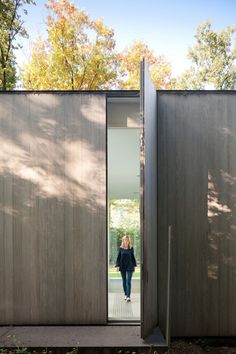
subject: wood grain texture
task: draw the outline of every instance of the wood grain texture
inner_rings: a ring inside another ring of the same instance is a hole
[[[2,149],[0,155],[0,194],[1,198],[0,221],[0,271],[0,324],[105,324],[107,319],[106,274],[106,110],[105,95],[79,94],[74,93],[66,94],[22,94],[0,95],[0,137]]]
[[[146,65],[143,64],[141,92],[142,97],[141,102],[141,111],[143,115],[143,134],[144,144],[141,148],[141,238],[142,260],[141,293],[141,337],[144,338],[158,325],[157,286],[157,110],[156,91],[153,85]]]
[[[236,174],[236,125],[235,121],[236,103],[236,93],[166,93],[158,93],[158,227],[158,235],[165,235],[169,224],[173,224],[172,261],[172,281],[171,288],[172,306],[171,336],[234,336],[236,332],[235,302],[234,298],[236,291],[235,261],[236,253],[236,222],[235,218]],[[159,301],[160,321],[164,319],[165,297],[162,289],[166,283],[166,266],[165,253],[166,243],[164,237],[158,237]]]

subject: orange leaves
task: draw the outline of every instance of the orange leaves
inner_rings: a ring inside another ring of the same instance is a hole
[[[119,55],[120,65],[120,88],[125,89],[139,89],[140,81],[140,61],[144,58],[148,63],[152,78],[156,88],[159,89],[170,89],[174,81],[171,76],[171,67],[170,63],[166,60],[164,56],[156,56],[146,43],[142,41],[135,41],[133,45],[126,49]]]
[[[77,7],[69,0],[48,0],[47,5],[49,12],[47,19],[47,27],[48,37],[44,42],[44,46],[38,42],[36,43],[29,62],[25,67],[22,75],[24,84],[24,88],[37,89],[56,89],[89,90],[117,88],[119,83],[121,89],[139,89],[139,66],[143,56],[150,65],[152,76],[157,88],[170,88],[173,81],[171,77],[171,67],[164,57],[154,55],[153,51],[149,48],[147,44],[141,41],[137,41],[130,47],[119,54],[115,51],[115,46],[114,31],[105,25],[102,19],[91,20],[87,13]]]
[[[75,20],[78,14],[78,8],[72,3],[67,0],[48,0],[48,1],[45,6],[53,13],[54,17],[54,21],[63,20]],[[88,16],[85,12],[80,10],[79,14],[83,19],[84,22],[87,22],[88,18]]]

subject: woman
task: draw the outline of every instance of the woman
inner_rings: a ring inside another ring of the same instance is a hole
[[[132,246],[131,245],[131,241],[128,235],[125,235],[122,237],[122,241],[117,258],[115,267],[118,269],[116,270],[121,272],[121,273],[123,284],[124,293],[125,299],[127,302],[131,301],[130,297],[131,291],[131,283],[132,275],[134,271],[136,266],[137,266],[134,254],[134,250]],[[127,279],[126,277],[127,274]]]

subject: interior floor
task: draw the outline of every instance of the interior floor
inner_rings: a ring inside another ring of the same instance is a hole
[[[109,320],[128,320],[130,321],[135,320],[139,320],[140,318],[140,293],[136,293],[132,294],[131,298],[131,302],[126,302],[124,299],[123,293],[109,293]]]

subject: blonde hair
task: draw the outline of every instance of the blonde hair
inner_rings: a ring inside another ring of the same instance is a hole
[[[127,239],[128,239],[129,243],[128,244],[128,248],[131,248],[132,247],[131,240],[129,236],[130,235],[124,235],[122,238],[121,247],[124,248],[124,240]]]

